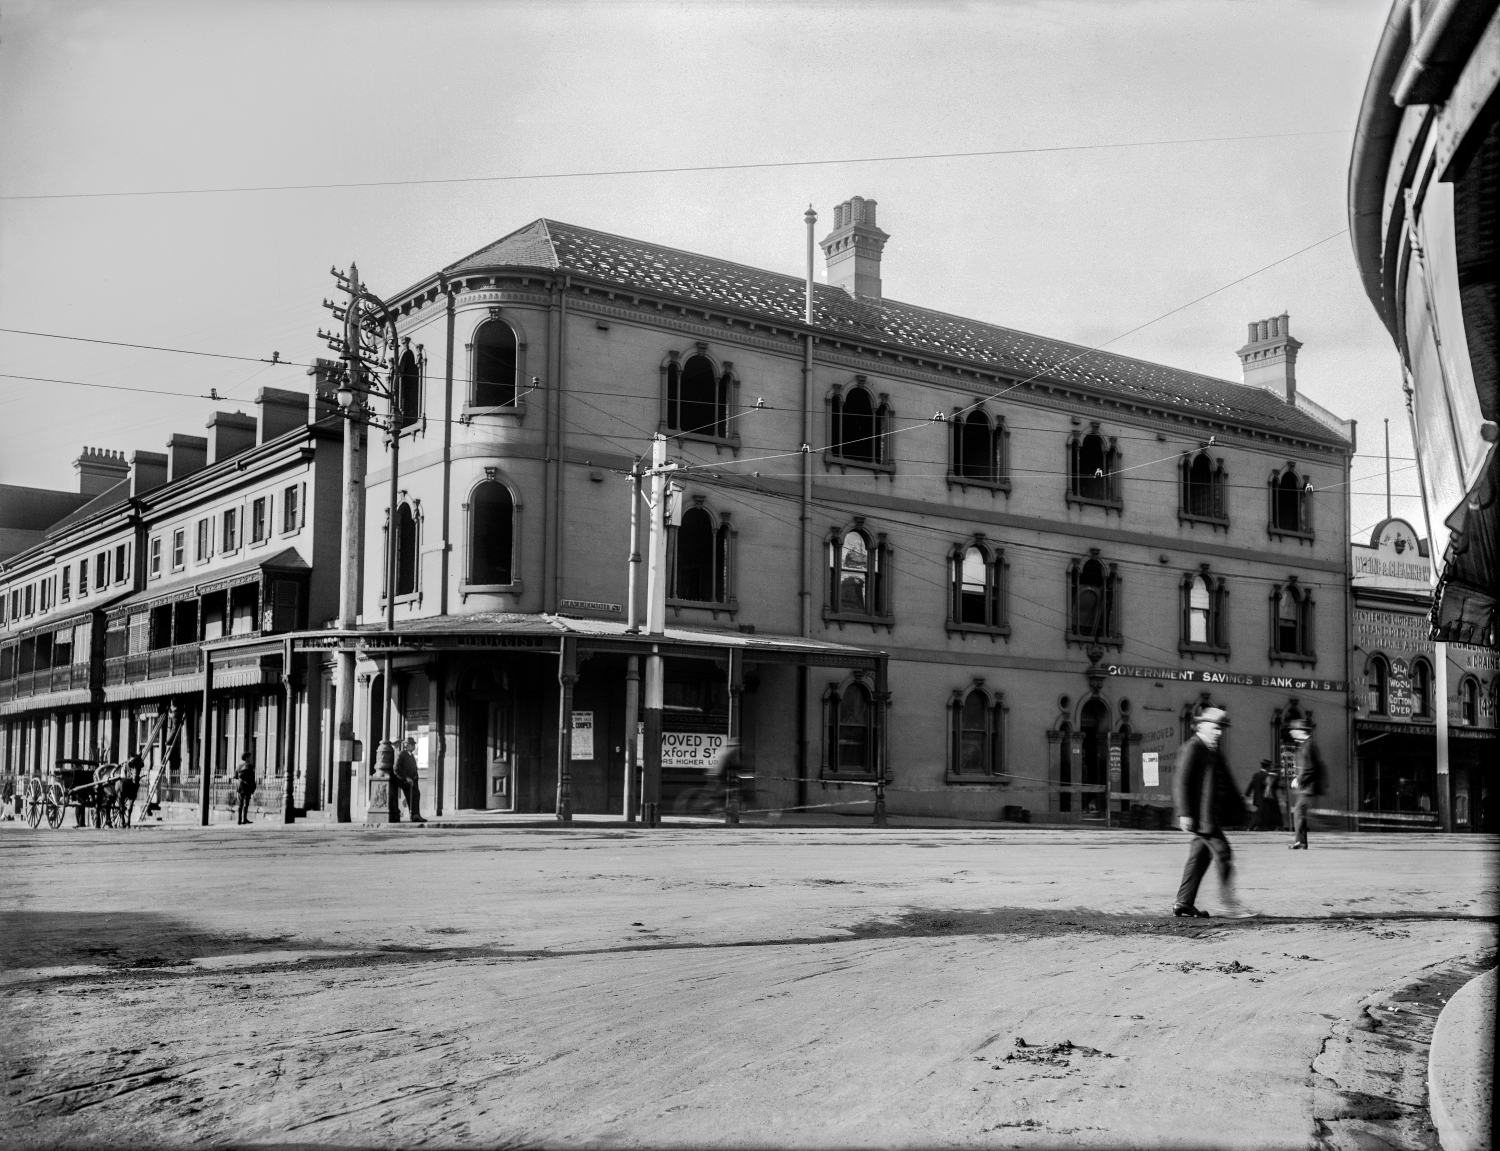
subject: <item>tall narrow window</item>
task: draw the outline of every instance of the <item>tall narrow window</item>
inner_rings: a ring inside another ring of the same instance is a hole
[[[172,534],[171,557],[172,570],[181,570],[185,563],[185,530],[180,528],[174,530]]]
[[[877,408],[869,392],[862,387],[855,387],[844,396],[834,398],[834,449],[837,454],[849,460],[874,463],[881,462],[880,426],[877,417]]]
[[[514,505],[510,491],[503,483],[487,479],[475,488],[470,502],[470,558],[469,583],[477,585],[504,585],[513,583],[512,565]]]
[[[727,603],[730,597],[728,588],[729,562],[728,549],[730,532],[727,523],[716,526],[710,513],[703,508],[694,506],[682,513],[680,525],[669,529],[670,573],[669,599],[705,603]]]
[[[840,530],[828,538],[827,549],[829,568],[828,598],[824,618],[865,620],[874,623],[883,623],[890,618],[886,574],[889,550],[883,534],[872,538],[861,526]],[[862,521],[856,517],[856,526]]]
[[[150,542],[149,563],[150,574],[152,578],[158,578],[162,575],[163,557],[163,541],[160,535],[152,538]]]
[[[697,354],[689,357],[680,367],[674,360],[667,367],[667,425],[670,430],[691,434],[726,438],[731,378],[728,371],[718,372],[708,356]]]
[[[416,589],[417,561],[417,531],[416,522],[409,504],[403,503],[397,508],[396,529],[396,568],[395,595],[399,597],[413,595]]]
[[[90,565],[88,559],[83,559],[78,566],[78,594],[80,598],[86,595],[89,589],[89,575]]]
[[[1306,660],[1313,659],[1311,616],[1312,603],[1310,593],[1300,588],[1292,581],[1277,587],[1272,592],[1272,657],[1277,658],[1291,656]]]
[[[1418,718],[1432,718],[1432,668],[1423,658],[1413,661],[1411,673],[1411,680],[1413,715]]]
[[[840,546],[836,589],[838,610],[869,614],[871,607],[869,568],[870,562],[868,545],[862,534],[855,531],[846,534]]]
[[[114,582],[119,583],[123,582],[128,578],[127,565],[128,550],[125,544],[116,545],[114,556]]]
[[[1369,686],[1367,703],[1369,712],[1374,715],[1385,715],[1389,713],[1389,703],[1390,669],[1388,662],[1383,656],[1377,655],[1370,660],[1368,682]]]
[[[1184,576],[1182,586],[1182,633],[1179,651],[1205,651],[1217,654],[1227,654],[1226,623],[1227,588],[1224,579],[1212,576],[1206,563],[1196,572]]]
[[[831,771],[840,773],[869,774],[875,770],[874,706],[869,690],[860,682],[853,682],[828,698],[829,727],[828,736],[828,766]]]
[[[1071,639],[1081,642],[1119,643],[1119,578],[1112,563],[1108,567],[1093,554],[1087,561],[1074,560],[1069,570]]]
[[[71,600],[71,579],[72,569],[70,564],[61,568],[61,599],[65,602]]]
[[[199,563],[203,563],[210,557],[211,535],[210,521],[205,517],[197,522],[196,533],[195,560]]]
[[[258,543],[267,539],[269,529],[267,500],[264,496],[253,500],[251,507],[251,543]]]
[[[1293,464],[1289,463],[1281,473],[1273,473],[1270,482],[1270,531],[1300,535],[1310,535],[1312,531],[1309,503],[1311,492],[1311,483],[1297,473]]]
[[[109,584],[109,552],[99,552],[95,558],[95,587],[102,590]]]
[[[293,484],[285,488],[283,492],[282,507],[283,512],[282,533],[288,533],[296,530],[299,525],[300,503],[298,485]]]
[[[1004,606],[1004,570],[1003,553],[976,537],[975,542],[954,549],[950,559],[951,581],[950,630],[1007,630]]]
[[[975,481],[983,485],[1002,485],[1006,479],[1003,455],[1004,423],[997,418],[993,423],[983,410],[973,410],[966,415],[961,412],[952,416],[952,477],[957,480]]]
[[[398,427],[405,428],[417,422],[421,417],[423,392],[420,366],[417,357],[408,349],[400,357],[397,375],[397,405],[399,413]]]
[[[1068,497],[1075,501],[1116,505],[1120,503],[1118,476],[1119,454],[1114,438],[1106,439],[1096,423],[1091,425],[1091,430],[1081,436],[1075,432],[1068,441]]]
[[[517,343],[514,331],[504,321],[492,320],[481,325],[475,334],[473,344],[474,379],[472,404],[478,407],[513,406],[517,401]]]
[[[1472,677],[1466,677],[1462,682],[1460,688],[1461,717],[1463,725],[1472,727],[1478,724],[1478,711],[1479,689],[1478,681]]]
[[[1002,774],[1003,732],[1003,707],[998,697],[992,699],[982,687],[976,686],[965,692],[955,692],[950,709],[950,776],[972,779],[994,777]]]
[[[225,509],[222,516],[221,551],[226,554],[237,550],[239,543],[239,525],[237,508]]]
[[[1227,477],[1221,460],[1216,467],[1206,451],[1184,458],[1181,465],[1182,491],[1180,517],[1193,520],[1227,520],[1227,505],[1225,497]]]
[[[1211,608],[1211,596],[1205,579],[1200,576],[1193,579],[1190,590],[1189,627],[1189,641],[1193,643],[1205,644],[1209,642],[1209,628]]]

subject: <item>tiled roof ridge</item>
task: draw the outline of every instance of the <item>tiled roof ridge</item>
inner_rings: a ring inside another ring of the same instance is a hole
[[[708,261],[725,267],[739,269],[760,275],[784,278],[801,290],[806,278],[757,266],[655,242],[639,239],[567,222],[542,218],[539,222],[555,227],[569,229],[616,241],[624,240],[663,252],[667,252],[697,260]],[[815,294],[822,292],[837,292],[843,297],[853,302],[858,302],[856,297],[851,296],[841,288],[814,281]]]
[[[541,227],[542,238],[552,253],[552,267],[557,268],[561,263],[548,225],[553,222],[544,217],[539,217],[492,241],[486,243],[468,254],[449,263],[442,268],[443,273],[449,272],[477,259],[484,253],[499,248],[506,243],[534,228]],[[604,236],[608,233],[598,233]],[[573,225],[562,225],[568,227]]]

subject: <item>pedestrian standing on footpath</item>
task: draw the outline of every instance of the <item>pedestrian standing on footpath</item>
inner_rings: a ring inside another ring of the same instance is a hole
[[[416,738],[407,735],[395,762],[394,781],[406,799],[410,821],[414,823],[426,822],[420,813],[419,771],[415,755]]]
[[[1199,885],[1211,862],[1216,864],[1226,918],[1246,918],[1256,914],[1243,908],[1235,894],[1232,850],[1223,832],[1224,826],[1242,826],[1245,809],[1239,791],[1218,749],[1228,716],[1221,708],[1208,707],[1196,718],[1194,735],[1180,748],[1174,777],[1174,799],[1181,829],[1193,836],[1173,910],[1174,916],[1209,917],[1209,913],[1195,906]]]
[[[1289,849],[1308,849],[1307,826],[1308,815],[1314,797],[1323,793],[1326,776],[1326,769],[1307,722],[1296,718],[1288,727],[1289,735],[1295,745],[1295,773],[1291,784],[1294,794],[1294,839]]]
[[[255,767],[253,755],[249,750],[242,754],[240,763],[234,773],[238,793],[237,816],[237,824],[242,825],[251,823],[248,815],[250,800],[256,789]]]
[[[1260,768],[1254,773],[1244,793],[1250,803],[1251,817],[1247,830],[1252,831],[1267,829],[1265,802],[1270,777],[1268,771],[1270,760],[1262,760]]]

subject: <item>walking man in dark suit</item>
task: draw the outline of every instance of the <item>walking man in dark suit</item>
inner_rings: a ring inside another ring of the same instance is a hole
[[[1244,793],[1250,803],[1252,815],[1248,830],[1255,831],[1267,829],[1265,806],[1269,777],[1270,760],[1262,760],[1260,768],[1254,773]]]
[[[240,763],[234,772],[237,794],[237,823],[243,825],[252,822],[249,817],[249,805],[256,788],[254,757],[249,750],[242,754]]]
[[[1305,720],[1298,718],[1289,723],[1288,732],[1296,748],[1294,762],[1296,771],[1291,785],[1294,795],[1294,839],[1289,849],[1308,849],[1307,827],[1308,815],[1314,797],[1323,793],[1326,776],[1325,766],[1317,747],[1311,736],[1310,727]]]
[[[402,748],[396,759],[393,783],[406,798],[409,822],[418,823],[426,822],[420,811],[419,770],[415,755],[417,741],[413,736],[406,736]]]
[[[1193,836],[1173,910],[1174,916],[1209,917],[1209,913],[1195,906],[1199,886],[1212,860],[1216,864],[1226,918],[1246,918],[1256,914],[1243,908],[1235,894],[1232,850],[1222,830],[1226,823],[1240,825],[1244,804],[1218,749],[1228,715],[1221,709],[1207,706],[1195,721],[1195,734],[1181,747],[1174,775],[1174,799],[1181,829]]]

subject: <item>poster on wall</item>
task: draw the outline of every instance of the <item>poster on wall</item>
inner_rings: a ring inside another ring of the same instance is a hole
[[[575,761],[592,761],[594,757],[594,713],[590,711],[573,711],[571,731],[571,758]]]
[[[662,737],[662,767],[669,768],[709,769],[726,744],[727,736],[716,734],[676,732],[663,732]]]
[[[1156,787],[1160,786],[1159,773],[1159,752],[1143,752],[1141,756],[1142,784],[1146,787]]]

